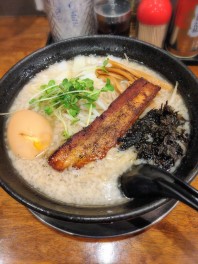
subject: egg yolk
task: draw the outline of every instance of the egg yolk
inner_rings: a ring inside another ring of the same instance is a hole
[[[8,143],[10,147],[14,154],[22,158],[27,159],[33,159],[48,148],[51,143],[52,139],[52,129],[47,119],[41,115],[33,111],[29,110],[20,110],[13,114],[10,119],[8,123],[7,131],[7,135]]]

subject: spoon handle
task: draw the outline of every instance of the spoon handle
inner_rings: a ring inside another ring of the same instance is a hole
[[[188,184],[186,182],[182,181],[176,177],[172,175],[174,177],[175,181],[176,184],[182,188],[183,188],[191,194],[195,196],[197,199],[198,197],[198,190],[197,190]]]
[[[168,197],[173,198],[179,200],[195,209],[196,210],[198,211],[198,194],[197,190],[181,181],[170,182],[163,179],[157,178],[159,179],[155,179],[155,181],[160,187],[164,194]]]
[[[192,187],[188,184],[177,177],[166,171],[153,166],[147,165],[146,165],[143,170],[146,171],[156,185],[158,185],[160,193],[165,196],[168,197],[176,199],[190,206],[196,210],[198,211],[198,191]]]
[[[198,191],[182,180],[177,177],[166,171],[151,165],[143,164],[138,166],[134,166],[130,171],[122,175],[120,179],[120,186],[123,193],[126,197],[131,198],[144,198],[159,197],[172,198],[181,201],[186,204],[198,211]]]

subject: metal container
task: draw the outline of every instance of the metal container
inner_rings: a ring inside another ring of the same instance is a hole
[[[66,39],[72,37],[82,36],[87,35],[91,35],[96,33],[96,26],[93,9],[93,1],[91,0],[47,0],[44,1],[45,9],[49,22],[52,35],[55,41]]]
[[[181,58],[189,58],[198,55],[198,0],[178,0],[176,4],[174,15],[172,20],[168,38],[166,46],[167,50],[174,55]]]

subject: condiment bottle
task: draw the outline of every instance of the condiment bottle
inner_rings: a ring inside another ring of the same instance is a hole
[[[95,0],[94,5],[95,17],[96,17],[98,32],[100,34],[122,35],[128,36],[129,34],[130,29],[131,13],[131,9],[130,2],[127,0]]]
[[[186,58],[191,57],[198,55],[198,0],[178,0],[176,4],[176,10],[172,19],[171,24],[170,31],[166,47],[169,52],[178,57]]]
[[[169,22],[171,17],[172,11],[172,6],[170,2],[170,0],[142,0],[138,7],[137,12],[137,18],[139,22],[138,29],[138,39],[148,42],[162,48],[164,43]]]

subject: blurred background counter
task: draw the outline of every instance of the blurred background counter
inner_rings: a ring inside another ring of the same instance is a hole
[[[193,264],[197,263],[198,247],[198,236],[197,213],[183,204],[179,204],[166,218],[146,231],[136,236],[110,239],[89,239],[74,237],[61,233],[44,225],[40,222],[24,207],[9,196],[0,188],[0,263],[4,264],[39,263],[67,263],[72,264],[89,263],[112,264],[118,264],[122,263],[126,264],[155,263]],[[14,16],[10,17],[0,16],[0,79],[6,71],[22,58],[39,48],[45,46],[50,29],[46,17],[38,15],[34,16]],[[198,76],[198,67],[194,66],[190,69]],[[198,189],[198,177],[192,185]]]

